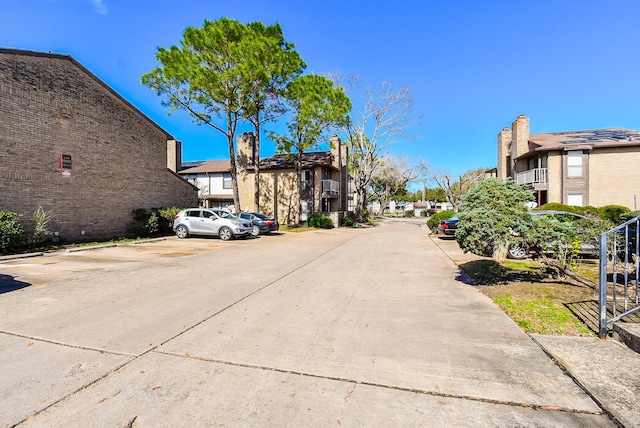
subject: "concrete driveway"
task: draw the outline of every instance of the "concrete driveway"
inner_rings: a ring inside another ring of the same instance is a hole
[[[239,426],[345,427],[488,426],[614,426],[598,407],[543,351],[485,296],[458,280],[458,269],[430,239],[424,221],[399,219],[382,222],[378,227],[268,236],[226,243],[215,239],[170,240],[131,246],[0,262],[0,331],[0,423],[4,426],[108,426],[112,427]]]

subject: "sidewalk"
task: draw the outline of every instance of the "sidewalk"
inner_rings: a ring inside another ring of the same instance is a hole
[[[537,344],[589,395],[613,418],[625,428],[640,427],[640,355],[616,340],[584,337],[552,336],[532,334],[531,338]],[[436,236],[431,236],[433,242],[453,261],[477,260],[478,256],[463,253],[454,240],[443,240]]]

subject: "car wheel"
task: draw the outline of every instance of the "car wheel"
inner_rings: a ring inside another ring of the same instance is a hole
[[[186,226],[181,225],[176,228],[176,234],[178,238],[183,239],[188,237],[190,235]]]
[[[251,233],[252,236],[258,236],[260,232],[260,228],[256,225],[253,225]]]
[[[222,227],[219,231],[219,236],[221,240],[225,241],[229,241],[233,236],[232,231],[227,227]]]
[[[525,248],[521,245],[515,244],[514,246],[513,244],[509,246],[508,251],[508,257],[511,259],[517,260],[521,260],[525,258],[527,254],[527,252]]]

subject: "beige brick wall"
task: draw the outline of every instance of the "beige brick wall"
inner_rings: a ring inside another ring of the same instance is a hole
[[[589,156],[589,204],[597,207],[612,204],[625,206],[633,210],[639,208],[634,208],[634,194],[638,199],[640,205],[640,175],[637,170],[640,163],[640,152],[637,147],[622,147],[607,149],[594,149]]]
[[[562,174],[562,161],[561,152],[548,152],[547,164],[548,170],[548,201],[553,202],[562,202],[562,183],[563,179]]]
[[[14,54],[2,52],[0,56],[0,181],[0,210],[13,211],[23,215],[25,226],[29,228],[28,220],[39,204],[54,216],[48,229],[59,231],[64,240],[86,240],[121,235],[129,231],[132,209],[168,206],[197,206],[197,190],[167,169],[167,135],[160,129],[67,58]],[[72,159],[71,177],[65,178],[59,165],[59,154],[71,155]],[[60,109],[70,111],[70,118],[61,118]]]

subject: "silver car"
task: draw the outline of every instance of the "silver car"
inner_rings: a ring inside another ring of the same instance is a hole
[[[174,218],[173,226],[173,230],[179,238],[183,239],[193,235],[204,235],[219,236],[222,240],[227,241],[236,237],[247,236],[251,234],[252,226],[250,222],[240,219],[227,212],[222,210],[202,208],[193,208],[180,211]]]

